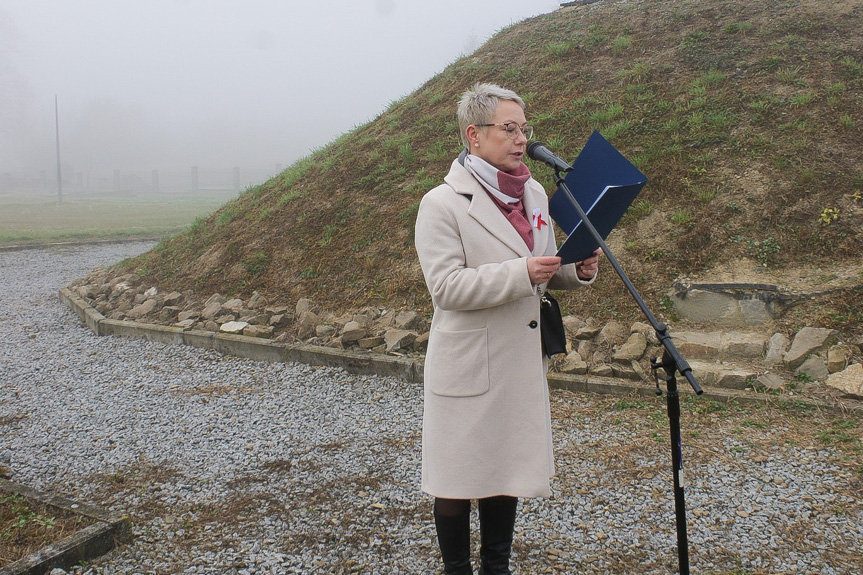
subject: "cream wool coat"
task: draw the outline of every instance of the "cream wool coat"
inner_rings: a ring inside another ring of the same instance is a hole
[[[476,179],[456,159],[442,185],[428,192],[421,201],[416,222],[415,241],[422,270],[435,307],[424,368],[424,404],[422,446],[422,490],[437,497],[471,499],[500,495],[530,497],[550,495],[550,478],[554,473],[546,360],[540,345],[539,292],[529,279],[526,258],[536,255],[553,255],[557,249],[551,224],[533,228],[534,246],[533,253]],[[526,185],[523,203],[528,217],[539,207],[544,222],[550,222],[546,192],[533,178]],[[577,278],[574,264],[563,266],[552,279],[551,288],[572,288],[584,283]]]

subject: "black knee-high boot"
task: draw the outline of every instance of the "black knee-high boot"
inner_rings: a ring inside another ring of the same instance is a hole
[[[434,517],[438,540],[444,565],[444,574],[449,575],[473,575],[470,559],[470,509],[469,504],[466,510],[458,515],[450,516],[439,514],[435,508]]]
[[[518,499],[514,497],[500,496],[491,498],[480,499],[478,503],[480,523],[481,541],[481,562],[480,575],[511,575],[509,564],[511,552]]]

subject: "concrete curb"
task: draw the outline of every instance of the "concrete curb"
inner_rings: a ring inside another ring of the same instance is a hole
[[[141,339],[169,344],[183,344],[259,361],[284,362],[297,362],[312,365],[344,368],[351,373],[359,374],[393,376],[412,382],[422,382],[422,362],[407,358],[337,349],[305,344],[282,344],[259,338],[129,321],[112,320],[104,317],[84,300],[67,288],[62,288],[59,293],[60,301],[76,314],[93,333],[100,336],[108,335]]]
[[[126,238],[95,240],[77,240],[65,242],[56,242],[25,244],[20,244],[0,246],[0,252],[7,252],[20,251],[32,249],[58,248],[80,246],[118,244],[126,243],[149,242],[158,242],[161,238],[145,237],[139,238]]]
[[[27,499],[51,506],[66,512],[94,519],[94,523],[61,540],[0,569],[0,575],[43,575],[56,567],[65,569],[100,556],[113,549],[117,541],[128,537],[130,522],[128,517],[110,512],[93,506],[78,503],[69,499],[45,493],[11,481],[0,479],[0,492],[22,496]]]
[[[128,321],[111,320],[104,317],[81,298],[67,288],[62,288],[58,294],[61,302],[78,315],[87,327],[99,336],[109,335],[142,339],[164,343],[181,344],[218,351],[226,354],[260,361],[295,362],[319,366],[338,367],[355,374],[391,376],[413,383],[422,383],[424,359],[405,358],[367,352],[360,352],[306,344],[282,344],[258,338]],[[600,394],[655,396],[655,386],[646,382],[636,382],[592,376],[579,376],[550,372],[548,376],[549,387],[557,389]],[[726,403],[786,405],[839,411],[858,410],[856,406],[839,405],[801,398],[727,389],[706,388],[698,400]],[[686,379],[680,378],[678,382],[682,397],[691,394]]]

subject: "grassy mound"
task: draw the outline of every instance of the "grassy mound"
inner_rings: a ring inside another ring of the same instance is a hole
[[[354,130],[157,246],[154,250],[122,265],[165,289],[192,289],[202,294],[248,295],[255,289],[285,303],[307,296],[334,312],[371,305],[431,311],[413,245],[413,224],[420,197],[440,182],[460,148],[454,109],[461,92],[475,81],[492,81],[518,91],[528,103],[528,119],[537,127],[537,136],[565,158],[574,159],[592,130],[598,129],[651,179],[610,239],[612,249],[650,306],[662,313],[671,283],[680,276],[739,280],[745,270],[763,283],[804,282],[806,289],[834,288],[833,296],[802,306],[790,321],[853,329],[863,320],[863,294],[860,256],[863,245],[863,115],[863,0],[663,1],[604,1],[533,18],[503,30],[475,53],[461,59],[370,122]],[[636,319],[639,313],[608,265],[594,288],[562,299],[569,311],[602,319]],[[551,170],[531,163],[533,174],[552,192]]]

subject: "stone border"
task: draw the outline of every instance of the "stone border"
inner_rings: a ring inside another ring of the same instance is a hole
[[[146,340],[169,344],[183,344],[259,361],[284,362],[296,362],[320,366],[341,367],[352,373],[372,375],[394,376],[410,382],[422,382],[422,363],[406,358],[366,352],[361,352],[304,344],[282,344],[259,338],[177,327],[150,324],[132,321],[107,319],[84,300],[67,288],[62,288],[59,293],[60,301],[76,314],[93,333],[100,336],[112,335]]]
[[[74,514],[80,515],[97,520],[94,524],[84,528],[61,540],[10,564],[0,568],[0,575],[43,575],[55,568],[68,568],[83,561],[88,561],[105,554],[113,548],[118,540],[123,540],[129,535],[130,519],[126,516],[114,513],[92,506],[83,504],[61,497],[38,491],[23,485],[0,478],[0,492],[16,495]]]
[[[78,315],[87,327],[98,336],[109,335],[134,338],[171,344],[183,344],[259,361],[295,362],[318,366],[339,367],[355,374],[391,376],[413,383],[422,383],[424,360],[360,351],[345,350],[307,344],[285,344],[248,336],[225,334],[186,328],[157,325],[125,320],[113,320],[106,318],[82,298],[67,288],[59,290],[60,301]],[[599,394],[655,396],[655,386],[648,382],[636,383],[596,376],[580,376],[550,372],[547,377],[550,388]],[[832,410],[857,410],[856,406],[847,406],[795,397],[725,389],[705,389],[700,399],[704,401],[778,404],[785,403]],[[682,397],[692,393],[685,378],[679,378],[678,384]]]

